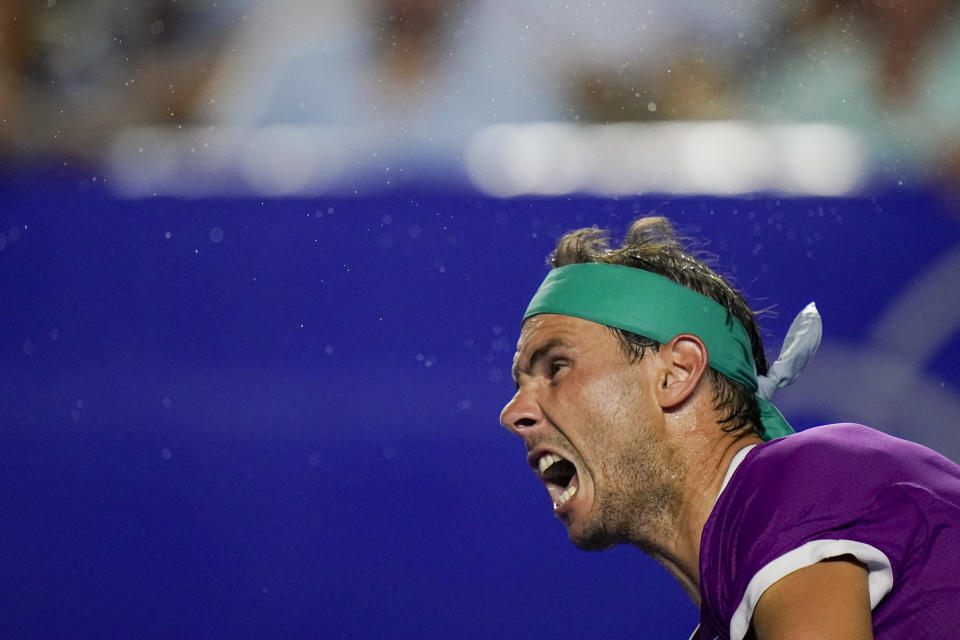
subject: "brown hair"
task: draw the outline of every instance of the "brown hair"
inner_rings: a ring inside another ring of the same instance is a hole
[[[571,264],[595,262],[623,265],[655,273],[717,301],[742,323],[749,337],[758,374],[766,374],[768,366],[754,313],[742,295],[707,265],[708,256],[695,254],[675,232],[668,219],[661,217],[644,217],[633,222],[621,246],[615,249],[610,248],[608,231],[597,228],[584,228],[568,232],[559,241],[548,262],[555,268]],[[713,385],[714,407],[718,412],[723,430],[729,433],[763,435],[757,402],[753,391],[710,368],[709,375]],[[612,328],[630,358],[640,360],[647,349],[657,350],[660,345],[656,341],[622,329]]]

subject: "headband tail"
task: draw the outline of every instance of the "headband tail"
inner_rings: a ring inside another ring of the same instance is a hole
[[[815,354],[821,342],[822,330],[821,317],[814,302],[811,302],[795,317],[784,339],[780,354],[775,362],[771,365],[767,374],[758,376],[758,395],[769,401],[777,390],[791,384],[796,380]]]
[[[757,399],[760,411],[761,421],[764,432],[762,437],[764,441],[767,441],[794,433],[795,432],[777,408],[768,400],[757,395]]]

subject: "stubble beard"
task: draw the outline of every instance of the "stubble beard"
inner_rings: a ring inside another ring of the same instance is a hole
[[[605,484],[593,510],[593,518],[573,541],[580,549],[595,551],[607,549],[620,544],[630,544],[655,557],[664,552],[666,543],[672,539],[677,529],[682,499],[681,487],[685,476],[685,469],[672,447],[648,432],[639,433],[631,445],[618,451],[607,451],[604,467]]]

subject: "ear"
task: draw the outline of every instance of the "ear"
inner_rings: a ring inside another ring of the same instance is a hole
[[[691,334],[680,334],[661,347],[658,354],[660,358],[661,366],[656,393],[661,408],[666,409],[675,407],[689,398],[695,391],[708,366],[708,353],[705,345],[698,337]]]

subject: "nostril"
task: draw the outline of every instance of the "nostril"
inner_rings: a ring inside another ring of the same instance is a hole
[[[533,427],[536,423],[532,418],[522,418],[514,421],[514,426],[519,429],[522,428]]]

